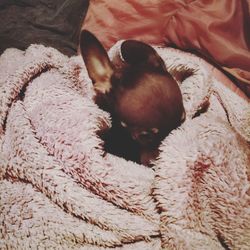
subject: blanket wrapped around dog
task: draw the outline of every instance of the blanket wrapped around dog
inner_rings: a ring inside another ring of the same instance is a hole
[[[168,69],[179,82],[183,96],[187,117],[182,126],[172,132],[161,144],[159,156],[151,169],[104,152],[103,143],[99,136],[112,125],[109,114],[99,109],[92,100],[93,94],[92,85],[80,56],[69,58],[52,48],[47,48],[41,45],[31,45],[25,52],[15,49],[7,49],[0,58],[0,249],[54,248],[59,249],[211,249],[250,249],[250,151],[249,147],[250,133],[250,113],[248,100],[241,94],[234,91],[224,83],[229,81],[221,73],[201,59],[193,55],[169,48],[155,48],[164,60]],[[120,41],[109,52],[115,63],[123,63],[119,55]]]

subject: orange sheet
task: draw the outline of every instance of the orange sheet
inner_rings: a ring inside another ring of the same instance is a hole
[[[141,40],[148,43],[162,45],[172,46],[197,53],[214,63],[230,74],[232,78],[241,89],[250,97],[250,35],[249,0],[180,0],[176,1],[170,0],[145,0],[140,2],[133,0],[92,0],[83,27],[95,33],[107,48],[111,47],[114,42],[121,39],[127,39],[131,38]]]

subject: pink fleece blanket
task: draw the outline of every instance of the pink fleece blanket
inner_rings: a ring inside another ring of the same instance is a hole
[[[80,57],[68,58],[54,49],[32,44],[25,52],[9,48],[0,58],[0,225],[0,249],[52,248],[67,249],[207,249],[250,249],[250,243],[250,151],[249,147],[250,135],[250,113],[248,100],[224,85],[228,80],[222,74],[202,60],[193,55],[169,48],[156,48],[170,71],[179,81],[183,96],[187,119],[181,127],[173,131],[161,144],[159,157],[154,163],[153,170],[104,152],[103,143],[99,135],[111,125],[110,115],[101,110],[94,104],[92,86]],[[115,63],[122,63],[119,54],[119,41],[109,52]],[[183,70],[188,77],[183,79]]]

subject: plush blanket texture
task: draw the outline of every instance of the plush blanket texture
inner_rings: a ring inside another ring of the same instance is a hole
[[[94,104],[92,86],[80,56],[68,58],[54,49],[32,44],[26,51],[7,49],[0,58],[0,249],[54,248],[59,249],[197,249],[250,249],[250,151],[249,147],[250,133],[250,112],[248,99],[239,92],[232,91],[229,80],[207,63],[193,55],[169,48],[157,48],[170,71],[179,81],[183,96],[187,119],[181,127],[173,131],[162,143],[160,147],[161,152],[152,169],[125,160],[104,152],[103,143],[99,135],[111,125],[110,115],[101,110]],[[116,64],[123,63],[119,55],[119,41],[110,51],[110,55]]]

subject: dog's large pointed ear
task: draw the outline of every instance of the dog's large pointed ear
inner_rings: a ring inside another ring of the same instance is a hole
[[[111,88],[111,77],[113,73],[113,68],[110,60],[104,48],[98,39],[90,32],[86,30],[82,30],[80,37],[80,46],[81,54],[85,63],[88,73],[94,85],[95,90],[100,93],[104,94],[108,92]]]
[[[147,44],[139,41],[133,40],[127,40],[122,43],[121,48],[121,54],[123,58],[128,64],[133,65],[137,65],[141,64],[146,65],[153,68],[158,68],[165,71],[166,69],[164,62],[160,56],[158,54],[154,48]]]

